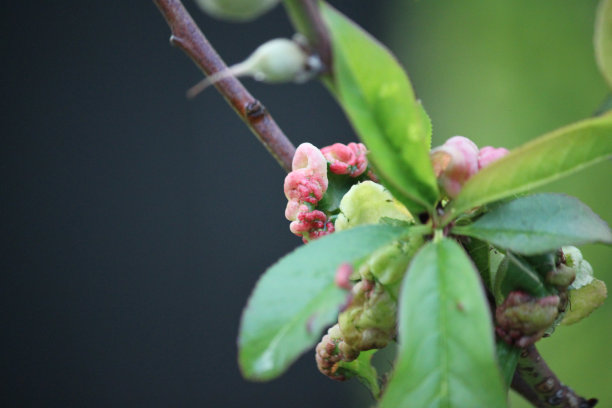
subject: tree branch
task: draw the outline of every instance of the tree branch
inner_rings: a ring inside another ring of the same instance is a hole
[[[572,389],[562,384],[540,355],[534,345],[530,345],[522,351],[518,362],[517,367],[512,383],[512,388],[519,393],[536,407],[541,408],[592,408],[598,403],[597,399],[586,399],[577,395]]]
[[[284,0],[284,4],[288,14],[296,30],[305,36],[308,40],[314,51],[319,57],[324,67],[322,72],[327,73],[332,72],[332,58],[331,43],[329,33],[320,13],[318,0]]]
[[[295,148],[262,104],[252,96],[236,78],[228,77],[217,82],[215,86],[225,99],[281,166],[285,171],[291,171],[291,164]],[[228,68],[200,30],[180,0],[153,0],[157,6],[167,22],[171,30],[170,43],[186,53],[207,76]]]

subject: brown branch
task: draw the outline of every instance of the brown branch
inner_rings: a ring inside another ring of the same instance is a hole
[[[314,53],[318,56],[323,64],[323,72],[328,73],[332,72],[332,54],[330,37],[329,32],[324,22],[319,9],[319,0],[285,0],[284,3],[288,14],[295,28],[308,39],[310,45],[313,49]]]
[[[540,355],[534,345],[530,345],[523,350],[520,356],[512,383],[512,388],[535,406],[539,408],[592,408],[598,403],[597,399],[586,399],[577,395],[572,389],[562,384]]]
[[[217,82],[215,86],[225,99],[281,166],[285,171],[290,171],[295,148],[270,115],[262,104],[252,96],[236,78],[228,77]],[[170,43],[185,52],[202,71],[207,75],[226,69],[226,65],[207,40],[183,5],[180,0],[153,0],[157,6],[167,22],[171,30]]]

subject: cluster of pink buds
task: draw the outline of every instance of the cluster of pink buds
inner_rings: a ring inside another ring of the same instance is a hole
[[[327,170],[327,161],[319,149],[309,143],[303,143],[297,149],[292,164],[292,170],[285,179],[284,186],[284,191],[288,201],[285,213],[286,218],[291,221],[290,230],[295,234],[303,237],[305,242],[311,239],[333,232],[333,225],[322,211],[315,210],[316,205],[322,198],[328,187]]]
[[[346,145],[340,143],[336,143],[332,145],[322,148],[321,151],[329,163],[329,168],[332,173],[337,174],[346,174],[352,177],[357,177],[364,173],[368,166],[368,162],[366,157],[367,149],[362,143],[350,143]]]
[[[435,174],[440,184],[449,197],[453,198],[457,196],[465,182],[481,169],[508,154],[508,150],[504,148],[494,148],[490,146],[486,146],[479,150],[477,146],[470,139],[460,136],[454,136],[446,141],[443,145],[432,150],[430,154]]]

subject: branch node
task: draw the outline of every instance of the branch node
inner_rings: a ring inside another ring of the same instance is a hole
[[[266,109],[262,103],[258,100],[254,100],[254,101],[247,103],[245,107],[245,112],[247,117],[252,121],[252,120],[260,118],[264,116],[266,112]]]

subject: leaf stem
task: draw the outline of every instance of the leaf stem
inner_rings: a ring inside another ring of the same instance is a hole
[[[291,170],[291,164],[295,151],[295,147],[283,132],[260,101],[254,98],[235,77],[230,76],[215,83],[217,89],[254,134],[287,173]],[[180,0],[153,0],[170,27],[171,32],[170,43],[181,49],[207,76],[228,68],[208,41],[185,8]]]
[[[554,373],[548,366],[533,344],[523,350],[520,356],[512,383],[512,388],[535,406],[541,408],[588,408],[595,407],[598,401],[594,398],[588,400],[579,396],[570,388],[562,384]]]
[[[327,28],[320,13],[318,0],[284,0],[284,4],[288,15],[296,30],[306,37],[315,52],[319,57],[324,66],[323,73],[332,73],[332,56],[330,36]]]

